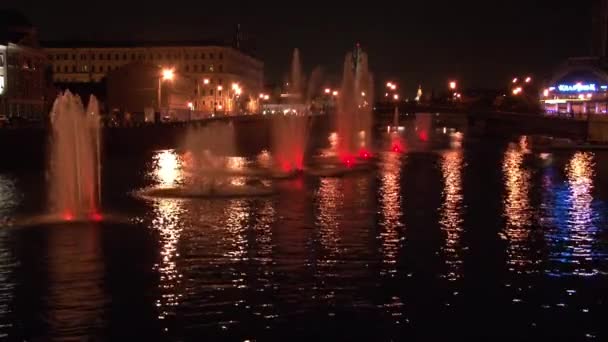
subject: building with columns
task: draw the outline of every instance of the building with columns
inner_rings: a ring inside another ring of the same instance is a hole
[[[45,44],[45,51],[52,65],[54,83],[81,83],[100,82],[111,72],[129,64],[137,62],[156,65],[161,69],[172,69],[177,77],[184,76],[195,81],[197,95],[193,102],[195,109],[201,111],[236,114],[246,110],[255,112],[258,95],[263,89],[263,63],[258,59],[234,47],[216,42],[156,42],[136,43],[118,42],[114,43],[104,42],[58,42]]]

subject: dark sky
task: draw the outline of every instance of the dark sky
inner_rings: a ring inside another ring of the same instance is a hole
[[[516,74],[533,74],[541,79],[566,57],[588,55],[590,50],[591,18],[591,0],[551,1],[436,1],[429,0],[392,2],[388,1],[367,1],[358,6],[354,1],[338,5],[331,2],[285,1],[283,5],[252,1],[242,5],[235,1],[150,1],[143,5],[138,1],[45,1],[5,0],[1,6],[22,10],[38,28],[43,40],[83,39],[98,40],[172,40],[230,38],[236,23],[241,23],[244,32],[255,39],[258,54],[264,61],[267,81],[280,81],[287,72],[293,47],[299,47],[304,68],[309,71],[316,65],[323,66],[327,74],[338,75],[346,51],[358,41],[369,54],[370,66],[379,84],[389,79],[398,81],[411,98],[419,82],[425,90],[445,88],[448,78],[456,78],[463,87],[501,87]]]

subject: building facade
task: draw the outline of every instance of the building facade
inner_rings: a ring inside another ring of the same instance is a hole
[[[54,83],[65,83],[99,82],[111,72],[131,63],[138,62],[152,64],[164,69],[172,69],[177,77],[184,76],[194,80],[198,91],[194,104],[196,110],[212,112],[231,113],[238,113],[242,108],[236,104],[243,102],[255,102],[263,88],[263,62],[233,47],[216,44],[194,42],[192,43],[148,43],[144,44],[120,43],[47,43],[45,50],[52,65]]]
[[[49,98],[49,92],[48,61],[44,52],[39,48],[36,31],[20,13],[9,11],[0,11],[0,115],[8,117],[18,117],[41,121],[46,111]]]

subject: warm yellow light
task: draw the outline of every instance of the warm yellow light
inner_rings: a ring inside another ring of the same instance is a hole
[[[546,88],[543,92],[544,97],[548,97],[549,95],[549,90],[547,89]]]
[[[218,109],[220,110],[224,107],[221,105],[222,104],[218,105]]]
[[[203,81],[203,84],[208,85],[210,82],[211,81],[207,78],[206,77]]]
[[[389,82],[386,84],[387,88],[392,88],[393,86],[394,85],[390,82]]]
[[[332,95],[334,96],[338,96],[338,91],[333,91]]]
[[[222,89],[223,91],[223,88],[220,84],[217,88],[217,90],[221,91]]]
[[[237,87],[235,90],[235,92],[237,95],[241,95],[242,91],[242,89]]]
[[[395,99],[393,100],[398,100],[399,99],[399,95],[398,94],[394,94],[393,98]]]
[[[361,96],[366,96],[366,93],[365,92],[361,92]]]
[[[392,90],[396,90],[397,87],[394,83],[391,87]]]
[[[329,88],[325,88],[325,92],[326,94],[330,94],[331,93],[331,89]]]
[[[193,110],[194,109],[194,105],[193,102],[188,102],[187,105],[190,110]]]
[[[455,90],[457,85],[455,81],[450,81],[449,85],[450,89]]]
[[[526,83],[530,83],[532,79],[531,77],[527,77],[525,80]]]
[[[518,79],[519,78],[514,78],[512,82],[515,83],[517,83]]]
[[[172,69],[163,69],[162,72],[162,76],[163,80],[173,80],[174,78],[174,70]]]
[[[259,96],[260,99],[263,99],[264,98],[264,94],[262,93],[260,93]]]
[[[264,95],[264,100],[269,100],[269,95]]]
[[[232,89],[235,90],[238,88],[238,84],[236,83],[232,83]]]

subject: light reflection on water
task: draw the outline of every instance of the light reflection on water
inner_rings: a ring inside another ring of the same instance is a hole
[[[596,240],[599,229],[597,225],[600,219],[600,210],[606,206],[594,201],[593,195],[595,171],[595,155],[590,152],[577,152],[570,159],[564,169],[566,176],[566,183],[557,183],[554,175],[548,170],[544,177],[545,202],[543,207],[549,215],[546,237],[550,248],[549,258],[551,267],[547,272],[552,275],[566,275],[589,276],[598,274],[597,262],[596,258],[604,258],[605,252],[596,251]]]
[[[404,228],[401,222],[402,214],[402,198],[400,186],[402,164],[401,153],[381,153],[381,164],[380,175],[381,185],[379,191],[381,195],[380,202],[382,219],[380,223],[381,228],[380,235],[382,243],[382,252],[383,256],[384,272],[394,275],[397,271],[398,254],[400,247],[400,231]]]
[[[175,314],[175,308],[179,303],[182,296],[181,289],[182,275],[176,261],[180,255],[177,247],[183,227],[183,221],[182,217],[184,214],[183,201],[175,199],[156,199],[153,203],[154,210],[152,224],[153,228],[159,232],[161,246],[159,260],[154,266],[160,276],[161,297],[157,300],[156,305],[159,311],[158,318],[163,319],[170,315]]]
[[[503,237],[507,242],[507,262],[511,270],[522,271],[533,262],[530,258],[530,251],[529,240],[531,232],[532,209],[529,198],[531,173],[524,165],[524,158],[528,155],[527,146],[527,140],[521,139],[518,147],[514,146],[510,146],[505,152],[502,167],[506,194],[503,200],[504,212],[506,223],[503,233]]]
[[[561,327],[579,332],[572,321],[584,316],[591,305],[608,299],[601,290],[607,265],[605,196],[596,182],[600,175],[598,153],[566,153],[566,162],[555,156],[541,164],[524,139],[504,150],[490,146],[480,154],[465,148],[439,152],[420,149],[414,154],[378,153],[378,169],[338,178],[303,177],[278,183],[278,195],[268,198],[185,200],[128,198],[125,213],[137,212],[143,229],[130,231],[131,236],[150,234],[152,261],[142,264],[154,279],[142,295],[154,316],[148,324],[166,327],[182,341],[194,336],[210,336],[208,340],[251,340],[313,331],[374,332],[380,340],[391,340],[393,332],[415,328],[428,333],[428,326],[438,327],[431,333],[449,337],[456,332],[445,326],[481,329],[477,314],[471,314],[468,308],[483,307],[502,324],[524,336],[547,313],[545,332]],[[110,254],[127,233],[86,227],[53,231],[48,240],[48,282],[40,285],[48,293],[49,335],[83,340],[87,335],[106,336],[96,330],[113,330],[112,317],[106,314],[106,305],[120,297],[121,285],[107,286],[106,282],[121,284],[125,275],[106,266],[109,261],[99,247],[102,240]],[[28,269],[19,269],[22,256],[13,252],[13,237],[23,236],[22,230],[0,230],[0,333],[11,330],[24,317],[32,320],[37,311],[13,317],[15,298],[29,293],[15,293],[15,271],[28,289]],[[171,187],[189,182],[188,166],[191,157],[171,151],[160,151],[148,161],[146,173],[150,186]],[[0,176],[0,216],[14,216],[18,189]],[[490,181],[484,183],[468,180],[479,164]],[[504,217],[504,226],[471,226],[488,218]],[[235,170],[245,169],[251,158],[225,159]],[[548,270],[528,278],[524,275],[537,263]],[[497,200],[494,206],[470,200],[480,195]],[[506,282],[517,292],[517,305],[512,304]],[[596,275],[583,280],[596,281],[597,289],[579,282],[584,275]],[[577,276],[567,284],[553,275]],[[505,243],[484,240],[500,234]],[[533,245],[535,229],[543,244]],[[114,263],[127,264],[133,260],[119,257]],[[585,300],[569,294],[586,291]],[[486,159],[492,159],[493,170],[487,170]],[[574,298],[569,302],[561,301],[560,294]],[[456,298],[453,284],[462,285]],[[544,298],[533,291],[542,287]],[[239,183],[248,177],[231,177]],[[528,310],[534,321],[525,320]],[[424,186],[415,187],[422,176]],[[544,305],[542,314],[538,314],[538,305]],[[473,254],[482,261],[466,257]],[[105,167],[127,168],[111,164]],[[147,251],[130,251],[138,255]]]
[[[441,167],[444,184],[443,197],[444,195],[444,202],[441,208],[441,215],[439,223],[446,236],[445,244],[442,248],[444,253],[445,261],[448,267],[448,271],[445,275],[446,279],[453,281],[461,277],[462,269],[461,271],[462,257],[461,237],[463,230],[463,194],[462,190],[463,154],[461,149],[457,149],[447,151],[443,153]]]

